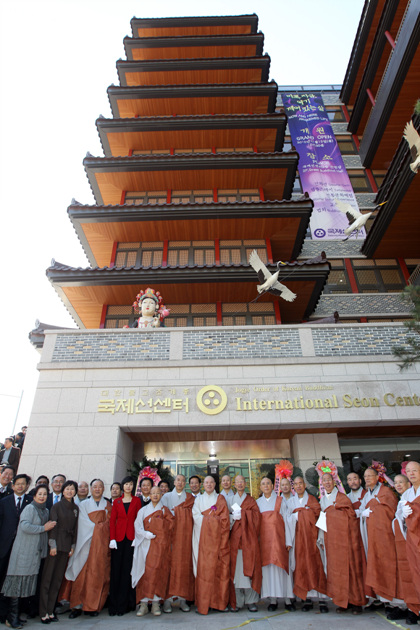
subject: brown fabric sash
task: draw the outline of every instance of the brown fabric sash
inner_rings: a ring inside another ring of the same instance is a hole
[[[197,567],[197,574],[195,582],[195,602],[199,613],[207,614],[210,607],[222,611],[227,607],[229,596],[230,552],[229,537],[230,529],[228,508],[225,498],[219,494],[216,504],[203,512],[203,518],[200,537]]]
[[[256,501],[248,494],[241,505],[241,520],[235,521],[231,531],[230,540],[230,604],[232,608],[236,608],[236,598],[234,580],[238,550],[242,549],[244,575],[250,578],[252,589],[258,593],[261,593],[262,575],[260,548],[258,540],[260,531],[261,515]]]
[[[401,530],[399,521],[395,518],[395,540],[397,560],[397,598],[404,600],[408,608],[417,615],[419,615],[420,609],[420,599],[415,589],[414,578],[411,573],[410,564],[407,555],[407,547],[406,540]]]

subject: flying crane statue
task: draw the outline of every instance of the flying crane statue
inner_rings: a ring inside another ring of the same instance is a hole
[[[420,168],[420,136],[414,126],[412,121],[409,121],[405,127],[403,136],[407,142],[409,146],[412,157],[414,161],[410,164],[410,168],[413,172],[417,174]]]

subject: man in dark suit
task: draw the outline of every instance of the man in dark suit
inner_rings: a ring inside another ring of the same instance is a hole
[[[13,446],[14,441],[12,437],[6,437],[4,443],[4,448],[0,452],[0,464],[5,464],[10,466],[17,472],[21,452],[19,448]]]
[[[15,474],[15,470],[9,465],[5,465],[1,470],[0,475],[0,500],[4,499],[4,498],[13,493],[11,486],[11,482]]]
[[[9,559],[19,522],[21,511],[33,500],[31,496],[25,494],[29,486],[31,479],[25,474],[18,474],[13,479],[13,483],[11,493],[0,501],[0,590],[7,571]],[[8,599],[0,595],[0,620],[4,621],[8,612]]]
[[[46,507],[49,509],[56,503],[61,500],[62,496],[61,491],[62,491],[62,487],[66,480],[66,477],[62,474],[55,474],[52,478],[51,486],[53,491],[48,496],[46,503]]]

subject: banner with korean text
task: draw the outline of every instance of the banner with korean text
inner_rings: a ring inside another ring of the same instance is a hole
[[[303,191],[308,193],[314,204],[310,225],[313,240],[339,239],[345,237],[344,231],[349,225],[346,215],[337,208],[334,199],[348,204],[359,212],[358,204],[324,105],[321,93],[317,92],[304,93],[282,92],[281,96],[287,116],[292,143],[299,154],[299,175]],[[359,233],[363,240],[366,235],[364,227]]]

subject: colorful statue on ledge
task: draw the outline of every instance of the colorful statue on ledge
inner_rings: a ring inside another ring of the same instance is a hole
[[[140,313],[140,317],[134,321],[133,328],[155,328],[164,326],[164,318],[169,315],[169,311],[163,303],[163,299],[160,293],[151,288],[147,288],[144,292],[142,289],[136,297],[136,301],[132,304],[136,313]]]

